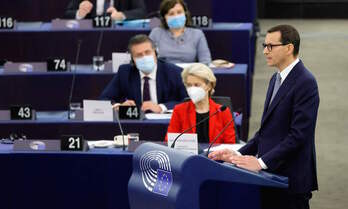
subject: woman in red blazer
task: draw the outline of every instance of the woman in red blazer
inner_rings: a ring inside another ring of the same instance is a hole
[[[168,129],[167,133],[180,133],[193,126],[204,118],[211,116],[207,121],[194,128],[186,133],[197,133],[198,137],[198,142],[203,143],[210,143],[220,132],[225,126],[228,123],[233,119],[229,108],[214,115],[213,114],[218,111],[221,106],[212,100],[210,96],[214,93],[214,89],[216,85],[216,78],[210,68],[203,64],[198,63],[192,65],[184,70],[182,73],[182,78],[189,96],[191,100],[187,102],[182,103],[175,106],[171,120]],[[235,132],[234,123],[232,122],[224,132],[219,137],[215,143],[235,143]]]

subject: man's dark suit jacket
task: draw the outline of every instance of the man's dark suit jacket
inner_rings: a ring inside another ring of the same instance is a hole
[[[141,106],[142,102],[141,89],[141,80],[139,71],[134,65],[130,64],[121,65],[117,73],[101,94],[100,99],[105,100],[110,100],[114,102],[121,103],[128,99],[129,100],[133,100],[136,102],[137,106]],[[158,104],[163,104],[169,109],[173,109],[175,105],[181,102],[187,95],[186,90],[183,84],[180,74],[182,69],[173,64],[168,63],[158,60],[156,78],[156,84],[157,96]]]
[[[125,15],[127,20],[136,19],[141,19],[146,17],[146,9],[145,5],[144,0],[114,0],[114,7],[119,11],[123,12]],[[75,19],[77,10],[78,10],[79,6],[79,4],[84,0],[72,0],[69,4],[66,10],[65,15],[64,17],[67,18],[71,19]],[[86,18],[91,18],[95,16],[96,16],[96,0],[89,0],[93,5],[93,7],[92,12],[87,15]]]
[[[317,115],[319,103],[319,96],[317,84],[315,78],[305,67],[300,60],[291,71],[282,84],[270,105],[269,104],[276,78],[275,73],[270,81],[260,128],[253,138],[243,147],[239,151],[244,155],[256,155],[261,158],[267,166],[269,172],[285,176],[289,178],[289,192],[294,193],[307,193],[318,189],[316,169],[316,159],[314,138]]]

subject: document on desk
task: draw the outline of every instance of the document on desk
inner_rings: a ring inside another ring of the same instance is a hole
[[[84,121],[108,121],[112,122],[113,120],[113,110],[110,101],[89,100],[83,100],[83,108],[84,106],[83,113],[83,117]]]
[[[161,113],[163,114],[155,113],[147,113],[146,115],[145,113],[145,118],[150,120],[161,119],[171,119],[172,113]]]
[[[177,133],[168,133],[168,146],[170,149],[174,141],[180,134],[181,136],[176,140],[175,145],[175,149],[191,153],[197,155],[198,155],[198,138],[196,133],[189,133],[185,134]]]
[[[226,148],[229,149],[236,151],[238,150],[245,145],[245,142],[240,142],[242,143],[234,144],[222,144],[215,146],[210,149],[210,152],[213,151],[221,150]],[[206,151],[207,151],[207,149],[203,150]]]
[[[175,63],[175,66],[176,64],[179,68],[180,67],[184,69],[194,64],[196,64],[196,62],[192,62],[194,63]]]
[[[123,53],[117,52],[113,52],[112,55],[112,62],[113,72],[116,73],[118,72],[119,66],[123,64],[127,64],[130,63],[131,59],[131,57],[129,53]]]

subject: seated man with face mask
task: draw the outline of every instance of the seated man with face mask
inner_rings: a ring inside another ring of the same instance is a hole
[[[135,105],[140,106],[143,112],[148,111],[156,113],[163,113],[169,109],[173,109],[175,105],[182,101],[187,95],[180,76],[181,69],[173,64],[167,63],[157,59],[154,43],[151,40],[147,35],[140,34],[132,37],[129,43],[128,48],[132,58],[132,64],[120,65],[118,72],[104,90],[99,99],[106,100],[110,100],[114,103],[113,107],[117,107],[120,105]]]
[[[180,133],[193,126],[206,117],[210,116],[209,120],[207,120],[189,131],[188,133],[197,133],[198,141],[200,143],[211,143],[212,141],[232,119],[232,115],[228,107],[225,111],[218,112],[221,106],[213,101],[211,97],[214,92],[214,89],[216,85],[216,78],[210,68],[203,64],[197,63],[191,65],[183,71],[181,75],[188,94],[191,100],[175,106],[171,120],[168,129],[167,133]],[[233,121],[220,136],[216,141],[216,143],[236,143],[236,138],[234,125]]]

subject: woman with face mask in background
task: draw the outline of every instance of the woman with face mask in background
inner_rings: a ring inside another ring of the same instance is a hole
[[[199,29],[191,28],[191,16],[186,5],[183,0],[163,0],[160,6],[160,17],[162,26],[153,29],[149,36],[155,43],[158,49],[159,54],[159,58],[165,59],[166,61],[174,63],[187,63],[198,62],[208,64],[211,62],[211,54],[204,33]]]
[[[228,123],[232,120],[232,116],[228,107],[225,111],[218,112],[221,106],[213,101],[211,97],[214,92],[214,89],[216,85],[216,78],[210,68],[203,64],[197,63],[191,65],[183,71],[181,75],[188,94],[191,100],[175,106],[171,120],[168,129],[167,133],[180,133],[196,124],[200,121],[209,116],[211,116],[210,118],[198,126],[189,131],[188,133],[197,133],[198,141],[200,143],[210,143],[220,132],[225,126]],[[216,143],[235,143],[235,130],[234,125],[233,121],[217,140]]]

